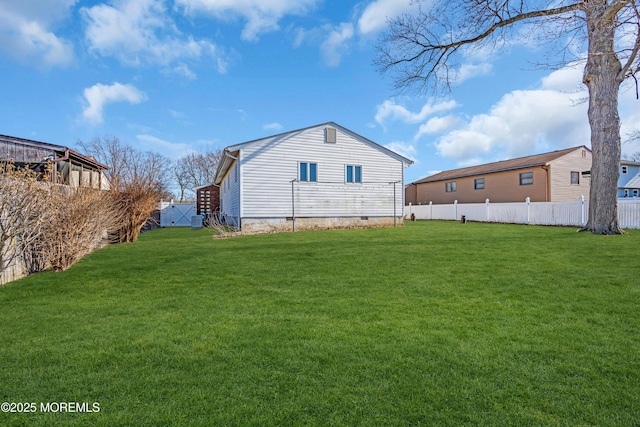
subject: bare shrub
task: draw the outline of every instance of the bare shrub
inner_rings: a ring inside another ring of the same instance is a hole
[[[110,182],[110,186],[115,206],[118,212],[119,223],[115,225],[112,235],[116,243],[135,242],[141,230],[163,197],[170,196],[167,188],[167,184],[170,174],[170,160],[162,155],[151,152],[140,152],[125,144],[115,137],[95,138],[88,144],[80,142],[81,146],[109,168],[106,172]]]
[[[64,271],[83,257],[107,242],[107,230],[119,223],[119,216],[111,193],[107,191],[84,188],[74,188],[58,186],[51,186],[48,194],[49,210],[48,220],[41,227],[41,237],[33,247],[32,252],[41,262],[40,266],[56,271]]]
[[[47,197],[47,187],[38,183],[36,174],[28,169],[17,168],[11,160],[0,160],[0,273],[14,263],[23,258],[29,246],[40,237],[42,223],[45,219],[41,213],[46,209]]]
[[[217,216],[211,216],[207,222],[207,227],[212,233],[214,237],[218,238],[225,237],[229,237],[235,235],[239,233],[237,228],[228,225],[221,222]]]

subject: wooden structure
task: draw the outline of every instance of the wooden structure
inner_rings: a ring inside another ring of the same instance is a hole
[[[104,174],[108,167],[98,162],[92,157],[83,155],[76,151],[67,147],[48,143],[4,135],[0,135],[0,160],[12,160],[17,167],[26,167],[35,171],[43,178],[49,164],[54,166],[55,174],[51,174],[49,178],[52,182],[77,187],[81,186],[99,189],[109,189],[109,184]]]
[[[197,187],[192,190],[196,193],[196,214],[201,215],[206,218],[219,211],[220,203],[219,187],[213,184],[209,184],[203,186]]]

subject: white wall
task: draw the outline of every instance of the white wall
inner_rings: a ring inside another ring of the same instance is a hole
[[[296,204],[296,216],[320,217],[327,216],[393,216],[394,187],[392,183],[397,181],[395,213],[399,216],[403,213],[403,163],[368,143],[337,129],[337,143],[324,143],[325,127],[318,127],[305,130],[293,135],[287,134],[285,139],[270,138],[249,146],[242,150],[241,166],[242,196],[241,216],[251,218],[292,217],[292,203]],[[291,181],[298,178],[299,162],[317,163],[317,182],[300,182],[294,184],[293,203]],[[345,165],[362,165],[362,184],[345,183]]]
[[[234,161],[233,165],[229,170],[220,185],[221,215],[225,216],[225,220],[229,225],[240,226],[240,217],[241,213],[240,208],[240,199],[241,177],[240,169],[238,161]]]

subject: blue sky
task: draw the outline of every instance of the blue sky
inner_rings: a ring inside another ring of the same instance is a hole
[[[139,149],[157,151],[173,159],[194,149],[217,148],[329,121],[333,121],[416,161],[406,172],[406,183],[443,170],[586,144],[590,144],[581,64],[553,71],[531,65],[545,60],[545,53],[524,38],[514,41],[506,53],[465,52],[452,93],[440,98],[394,91],[391,75],[380,76],[372,66],[376,44],[387,18],[410,10],[410,0],[339,1],[331,0],[0,0],[0,89],[4,99],[0,106],[0,133],[75,147],[78,140],[87,141],[96,136],[113,135]],[[640,104],[631,85],[626,85],[619,96],[623,136],[640,127]],[[640,142],[623,144],[623,153],[640,152]]]

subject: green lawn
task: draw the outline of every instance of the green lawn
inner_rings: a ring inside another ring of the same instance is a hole
[[[91,255],[64,273],[43,273],[0,287],[0,402],[36,402],[37,413],[0,413],[0,425],[151,425],[285,425],[387,426],[398,425],[551,425],[638,426],[640,414],[640,230],[624,236],[596,236],[562,228],[433,221],[412,223],[396,229],[317,231],[212,239],[206,230],[164,229],[144,234],[137,243],[108,247]],[[99,402],[99,413],[40,413],[40,402]]]

